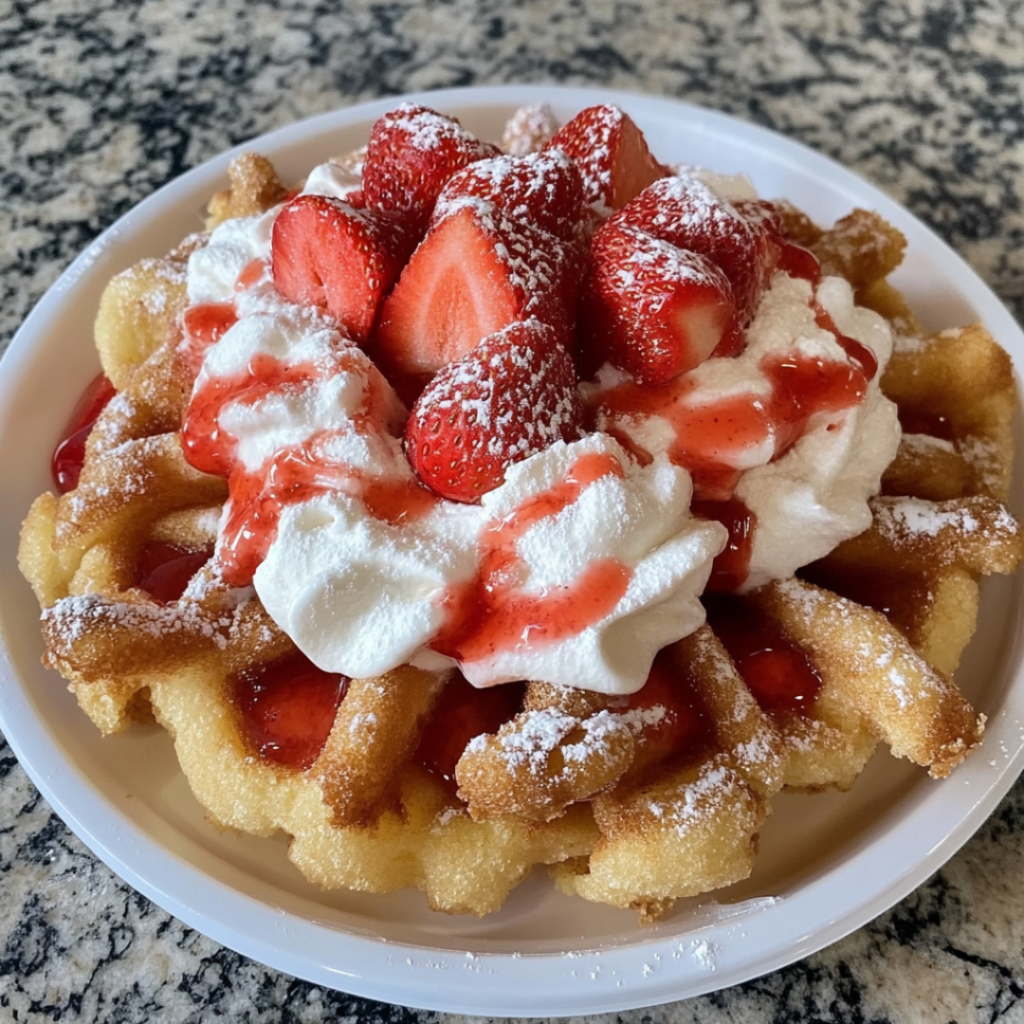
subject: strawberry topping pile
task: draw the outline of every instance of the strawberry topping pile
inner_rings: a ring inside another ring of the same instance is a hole
[[[733,355],[743,348],[743,331],[775,269],[783,243],[781,222],[771,205],[757,201],[729,203],[695,180],[674,175],[653,157],[639,128],[618,107],[589,107],[559,129],[541,151],[523,156],[503,154],[450,118],[421,106],[403,104],[373,125],[360,190],[343,199],[301,194],[280,211],[272,234],[272,268],[275,288],[291,302],[323,308],[366,351],[412,409],[405,431],[405,452],[421,483],[446,499],[471,503],[502,483],[507,467],[559,441],[575,441],[584,429],[576,376],[589,376],[607,361],[629,373],[641,386],[664,386],[712,355]]]

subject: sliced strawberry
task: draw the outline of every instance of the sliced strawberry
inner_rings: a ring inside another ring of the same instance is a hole
[[[556,327],[559,338],[568,338],[582,269],[579,251],[552,235],[496,216],[492,205],[482,200],[466,204],[435,223],[408,263],[392,293],[384,303],[370,352],[379,365],[392,380],[428,375],[472,350],[482,339],[508,325],[535,316]]]
[[[448,181],[438,199],[434,214],[435,221],[453,212],[468,201],[484,200],[511,219],[532,224],[569,242],[580,239],[581,222],[590,223],[584,212],[585,205],[582,178],[574,162],[560,148],[523,156],[502,156],[476,162],[453,175]]]
[[[779,247],[766,225],[771,221],[766,212],[758,209],[755,218],[744,216],[730,203],[720,198],[701,182],[686,176],[673,176],[655,182],[612,218],[618,224],[628,226],[684,249],[699,253],[721,268],[731,283],[738,314],[743,321],[753,314],[762,291],[769,283],[779,257]]]
[[[559,440],[570,441],[580,438],[583,418],[572,361],[551,327],[535,319],[510,325],[483,340],[470,354],[440,370],[414,404],[405,432],[405,453],[422,482],[444,498],[472,503],[502,482],[508,466],[543,450]]]
[[[721,270],[703,256],[612,221],[606,222],[595,236],[591,254],[592,269],[583,306],[598,358],[629,372],[641,384],[661,385],[699,364],[738,330],[730,284]],[[592,357],[587,369],[594,368]]]
[[[403,104],[379,119],[372,128],[363,169],[363,191],[366,202],[371,208],[402,215],[419,231],[424,228],[442,187],[454,172],[477,160],[498,155],[496,146],[481,141],[463,128],[457,120],[420,105]]]
[[[353,339],[361,344],[368,337],[381,301],[398,276],[411,248],[411,239],[400,223],[393,218],[374,210],[356,208],[342,200],[321,196],[303,195],[289,202],[281,211],[274,224],[272,238],[272,268],[275,287],[290,302],[323,307],[340,321]]]
[[[611,210],[619,210],[652,183],[671,173],[653,157],[639,128],[624,112],[614,105],[600,105],[584,109],[559,130],[544,148],[548,149],[561,148],[578,164],[583,180],[586,201]]]

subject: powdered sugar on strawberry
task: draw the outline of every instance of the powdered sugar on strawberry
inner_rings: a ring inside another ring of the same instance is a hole
[[[458,501],[475,501],[502,482],[507,467],[543,450],[558,440],[570,442],[582,436],[583,412],[577,389],[574,366],[553,328],[533,318],[507,327],[486,338],[462,358],[442,368],[417,399],[405,429],[405,452],[420,479],[438,495]]]

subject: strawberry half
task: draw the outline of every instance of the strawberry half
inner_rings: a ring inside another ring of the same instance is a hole
[[[441,369],[415,402],[405,431],[406,457],[424,484],[442,497],[461,502],[478,502],[481,496],[501,484],[508,466],[543,450],[559,440],[570,442],[581,437],[583,417],[572,361],[551,327],[535,319],[510,325],[483,340],[471,353]]]
[[[414,230],[422,231],[444,184],[454,172],[477,160],[498,155],[496,146],[481,141],[464,129],[458,121],[423,106],[403,104],[379,118],[372,128],[364,164],[362,189],[367,203],[371,208],[402,215]]]
[[[545,146],[546,150],[560,148],[577,163],[582,176],[586,201],[612,211],[620,209],[633,199],[644,189],[670,172],[653,157],[640,130],[628,115],[614,105],[600,105],[584,109],[559,130]]]
[[[397,285],[383,305],[371,348],[372,357],[406,396],[409,392],[400,379],[424,378],[470,351],[484,338],[510,324],[535,316],[556,328],[556,337],[569,339],[583,264],[579,250],[546,232],[506,219],[484,200],[473,200],[434,223],[403,271]]]
[[[661,385],[698,365],[723,344],[728,348],[738,329],[731,287],[723,271],[703,256],[612,221],[607,221],[595,236],[592,251],[592,267],[584,306],[594,351],[588,354],[588,371],[606,360],[626,371],[642,384]]]
[[[275,288],[286,299],[297,304],[323,307],[338,320],[354,340],[361,344],[368,337],[380,303],[397,278],[412,246],[409,234],[394,218],[373,210],[357,208],[341,199],[303,194],[289,202],[275,220],[272,236],[272,269]]]
[[[484,200],[511,219],[529,223],[568,242],[579,240],[581,224],[590,221],[584,215],[585,204],[582,178],[574,162],[560,148],[523,156],[501,156],[476,162],[453,175],[447,182],[438,199],[434,214],[435,221],[453,212],[468,200]]]
[[[738,315],[744,321],[752,315],[763,290],[767,287],[779,258],[779,247],[767,225],[771,223],[770,214],[758,204],[747,207],[752,217],[745,216],[699,181],[685,176],[673,176],[656,181],[610,219],[617,224],[629,227],[703,256],[722,269],[731,284]]]

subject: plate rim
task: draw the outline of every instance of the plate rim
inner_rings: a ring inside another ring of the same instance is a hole
[[[147,848],[142,864],[160,866],[163,885],[138,871],[118,848],[131,821],[75,771],[56,781],[37,764],[38,753],[54,753],[54,736],[20,692],[21,683],[7,651],[6,626],[0,620],[0,729],[35,785],[77,836],[122,879],[191,927],[243,955],[306,980],[360,996],[430,1010],[489,1015],[560,1015],[627,1010],[705,994],[785,966],[842,938],[898,902],[950,858],[983,823],[1014,782],[1024,762],[1024,738],[1017,736],[1017,745],[993,780],[978,784],[977,798],[955,825],[929,852],[870,896],[810,933],[798,925],[802,906],[817,903],[835,867],[773,904],[769,915],[756,911],[707,926],[706,942],[713,945],[720,930],[740,927],[758,936],[768,927],[789,944],[735,964],[726,949],[685,972],[678,938],[655,937],[648,941],[571,953],[462,953],[360,935],[306,920],[289,926],[311,928],[313,940],[341,944],[356,970],[294,956],[263,937],[278,934],[265,918],[277,910],[207,875],[142,834],[134,848]],[[823,168],[861,201],[868,195],[885,216],[913,224],[934,252],[958,271],[960,290],[971,301],[1002,315],[987,324],[1002,339],[1013,334],[1024,352],[1024,335],[1002,303],[960,256],[911,213],[860,176],[801,143],[723,113],[670,98],[603,88],[514,84],[425,91],[381,98],[319,114],[258,136],[203,163],[158,189],[100,234],[62,273],[19,328],[0,362],[0,406],[31,357],[32,340],[99,256],[116,246],[117,236],[205,178],[219,179],[230,160],[246,148],[282,149],[322,129],[349,126],[373,119],[403,100],[441,108],[483,108],[546,100],[581,108],[596,102],[614,102],[626,108],[643,106],[669,117],[686,117],[710,128],[740,133],[802,165]],[[1007,662],[1018,666],[995,725],[1015,710],[1024,721],[1024,695],[1021,690],[1021,616],[1016,614]],[[871,869],[888,862],[891,830],[851,858]],[[504,1002],[484,1001],[495,986],[494,968],[500,969]],[[575,976],[594,975],[591,986],[569,982],[567,959]],[[408,968],[404,979],[378,977],[380,970],[401,969]],[[212,889],[202,902],[190,872]],[[211,919],[210,907],[232,912],[231,920]],[[571,991],[544,992],[544,984],[555,982]],[[90,816],[111,817],[98,827]],[[1013,605],[1020,611],[1020,590],[1017,586]]]

